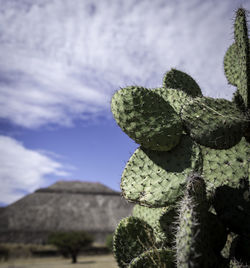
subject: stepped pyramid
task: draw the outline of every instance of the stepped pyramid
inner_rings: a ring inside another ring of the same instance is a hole
[[[59,181],[49,187],[36,190],[35,192],[26,196],[14,203],[0,210],[0,243],[6,242],[27,243],[35,243],[42,244],[46,243],[47,239],[49,233],[55,231],[82,230],[92,234],[95,238],[95,242],[104,243],[107,235],[114,232],[116,226],[121,219],[130,215],[133,206],[123,199],[120,193],[113,190],[102,184],[98,183],[75,181]]]

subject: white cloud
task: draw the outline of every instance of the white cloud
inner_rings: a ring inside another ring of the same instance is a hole
[[[34,191],[36,189],[44,185],[46,181],[46,176],[65,176],[69,175],[61,163],[58,162],[49,157],[44,153],[39,152],[25,148],[21,143],[14,139],[9,137],[0,135],[0,161],[1,165],[0,172],[0,182],[1,186],[0,193],[0,202],[8,204],[13,202],[22,197],[25,193]]]
[[[241,3],[246,8],[250,9],[250,1],[204,1],[196,0],[184,1],[146,0],[142,1],[130,0],[125,1],[111,0],[96,1],[68,0],[35,1],[31,0],[20,1],[8,0],[0,0],[0,23],[1,27],[0,38],[0,117],[6,118],[19,125],[32,128],[50,123],[62,125],[71,125],[75,118],[90,118],[105,114],[108,115],[109,101],[114,90],[134,83],[150,87],[160,86],[163,73],[173,67],[180,69],[189,73],[198,81],[205,95],[230,98],[235,88],[228,86],[224,76],[222,62],[225,51],[232,42],[232,19],[234,15],[234,11]]]

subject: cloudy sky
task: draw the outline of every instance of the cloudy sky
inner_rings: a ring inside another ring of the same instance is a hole
[[[250,11],[250,1],[222,0],[154,0],[39,0],[0,0],[0,184],[0,205],[9,204],[40,187],[45,187],[59,180],[77,180],[99,182],[119,191],[120,178],[126,162],[137,146],[133,141],[123,134],[112,118],[110,110],[110,100],[115,90],[130,85],[139,85],[152,88],[161,86],[163,74],[173,67],[188,73],[197,81],[206,96],[230,99],[235,89],[227,84],[223,71],[223,55],[233,41],[233,21],[235,10],[242,6]]]

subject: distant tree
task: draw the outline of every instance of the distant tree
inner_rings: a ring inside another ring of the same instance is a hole
[[[0,260],[4,259],[2,260],[6,261],[8,260],[10,251],[9,250],[6,246],[2,245],[0,245]]]
[[[9,257],[9,249],[3,245],[0,245],[0,260],[4,259],[2,260],[7,261]]]
[[[77,257],[81,249],[83,249],[88,246],[90,246],[93,241],[93,238],[87,233],[83,231],[79,232],[75,231],[70,231],[72,232],[55,232],[49,235],[48,241],[50,245],[51,244],[55,245],[63,256],[70,256],[72,259],[72,263],[76,263],[77,261]]]

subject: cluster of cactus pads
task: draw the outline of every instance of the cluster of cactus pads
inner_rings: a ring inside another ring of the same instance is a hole
[[[119,267],[176,267],[180,268],[197,267],[247,267],[250,263],[250,190],[249,185],[250,155],[250,59],[249,42],[245,10],[241,7],[236,13],[234,28],[235,41],[226,52],[224,59],[224,70],[229,83],[237,87],[232,101],[207,97],[203,96],[199,85],[186,73],[173,69],[166,73],[161,88],[149,89],[137,86],[132,86],[120,89],[113,96],[111,106],[112,112],[117,123],[126,134],[140,145],[128,161],[122,175],[121,187],[123,195],[127,200],[136,203],[133,210],[133,215],[121,220],[114,235],[114,253]]]

